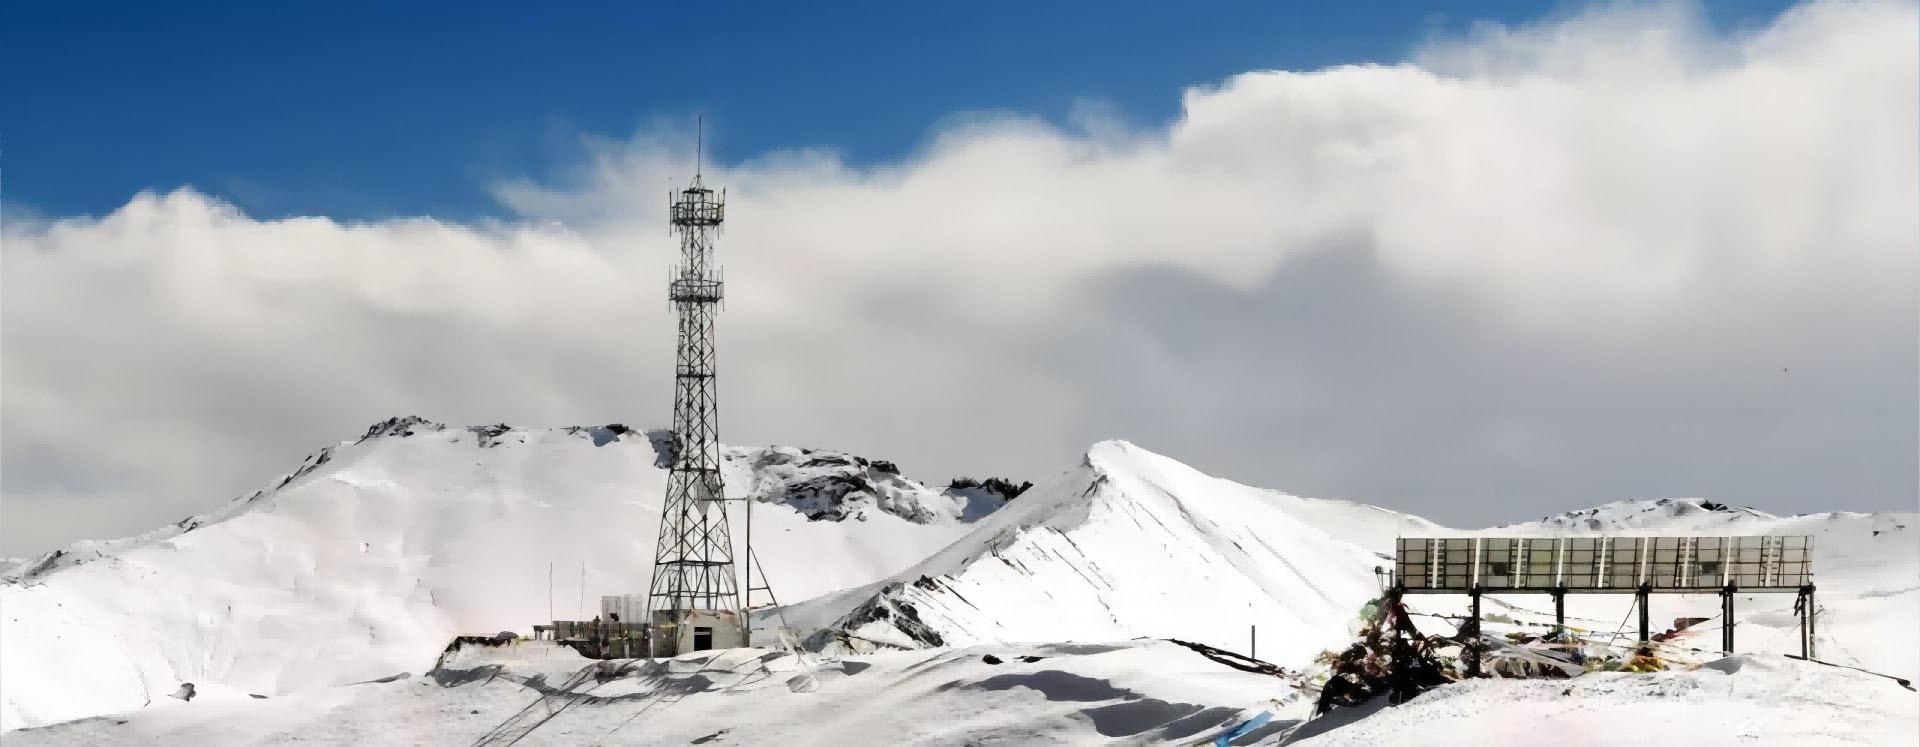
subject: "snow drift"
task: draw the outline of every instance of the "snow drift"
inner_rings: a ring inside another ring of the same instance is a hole
[[[9,729],[143,707],[193,681],[265,696],[424,670],[453,635],[522,631],[548,619],[595,615],[599,595],[646,592],[665,482],[654,442],[620,425],[531,431],[499,426],[450,428],[418,418],[396,418],[373,426],[360,440],[323,449],[286,478],[215,511],[133,539],[82,543],[7,569],[0,597],[0,728]],[[874,581],[919,560],[1005,500],[977,487],[934,489],[901,477],[893,466],[827,450],[726,448],[729,494],[756,498],[754,546],[764,558],[807,558],[807,564],[764,562],[776,594],[795,600]]]

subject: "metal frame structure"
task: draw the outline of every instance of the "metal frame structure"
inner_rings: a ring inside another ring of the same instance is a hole
[[[1811,564],[1812,537],[1766,535],[1727,537],[1634,536],[1399,538],[1391,594],[1467,594],[1471,600],[1468,632],[1478,634],[1481,596],[1485,594],[1548,594],[1554,597],[1556,623],[1564,628],[1566,594],[1635,594],[1641,643],[1650,640],[1648,599],[1651,594],[1718,594],[1722,601],[1722,650],[1731,654],[1734,647],[1734,595],[1738,593],[1797,593],[1796,612],[1800,616],[1802,657],[1814,658],[1814,588]],[[1469,674],[1478,673],[1477,655],[1467,662]]]
[[[678,655],[679,629],[696,610],[740,616],[742,638],[750,637],[728,524],[717,427],[715,320],[723,295],[723,279],[714,260],[714,241],[725,219],[725,194],[705,187],[698,167],[690,186],[669,197],[670,231],[681,238],[680,260],[669,283],[669,298],[678,313],[678,331],[673,424],[673,452],[647,605],[649,632],[654,656]]]

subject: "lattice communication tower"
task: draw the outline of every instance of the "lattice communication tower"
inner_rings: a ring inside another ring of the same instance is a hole
[[[714,260],[714,240],[724,221],[725,193],[705,188],[698,168],[690,186],[669,196],[671,231],[681,239],[681,255],[669,286],[669,297],[679,316],[673,423],[673,453],[648,600],[650,637],[654,656],[671,656],[692,649],[736,645],[733,635],[744,643],[748,628],[730,533],[720,466],[715,368],[715,319],[722,297],[722,279]]]

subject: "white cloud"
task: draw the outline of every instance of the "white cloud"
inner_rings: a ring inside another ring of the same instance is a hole
[[[1252,483],[1395,504],[1451,521],[1516,510],[1421,502],[1509,496],[1527,514],[1633,491],[1761,491],[1719,498],[1812,510],[1780,486],[1854,478],[1862,504],[1911,503],[1920,189],[1920,16],[1913,2],[1822,3],[1795,9],[1764,30],[1717,38],[1682,6],[1600,9],[1540,25],[1433,42],[1403,65],[1250,73],[1186,93],[1183,120],[1143,133],[1087,104],[1069,129],[1004,116],[950,129],[909,162],[854,169],[828,151],[780,153],[706,170],[732,199],[721,247],[730,299],[721,321],[723,432],[730,441],[794,441],[872,450],[931,480],[956,471],[1032,472],[1058,467],[1093,438],[1126,436]],[[563,184],[500,184],[512,221],[476,226],[426,219],[347,225],[324,219],[261,221],[188,190],[142,195],[106,218],[8,222],[4,238],[5,553],[41,550],[74,537],[61,526],[124,534],[201,509],[290,467],[303,453],[386,415],[415,412],[462,423],[665,422],[672,338],[662,285],[675,248],[663,225],[669,177],[689,171],[684,134],[662,129],[625,142],[602,141]],[[1509,460],[1530,439],[1531,455],[1590,485],[1543,496]],[[1628,447],[1635,429],[1674,432],[1681,422],[1689,437]],[[1766,412],[1772,425],[1693,413],[1695,404],[1717,412]],[[1783,360],[1808,369],[1789,392],[1773,377]],[[1335,425],[1313,428],[1291,417],[1324,408]],[[1780,454],[1756,466],[1740,454]]]

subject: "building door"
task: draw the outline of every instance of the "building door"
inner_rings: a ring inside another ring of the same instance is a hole
[[[695,627],[693,635],[693,650],[697,651],[710,650],[713,646],[713,629],[710,627]]]

